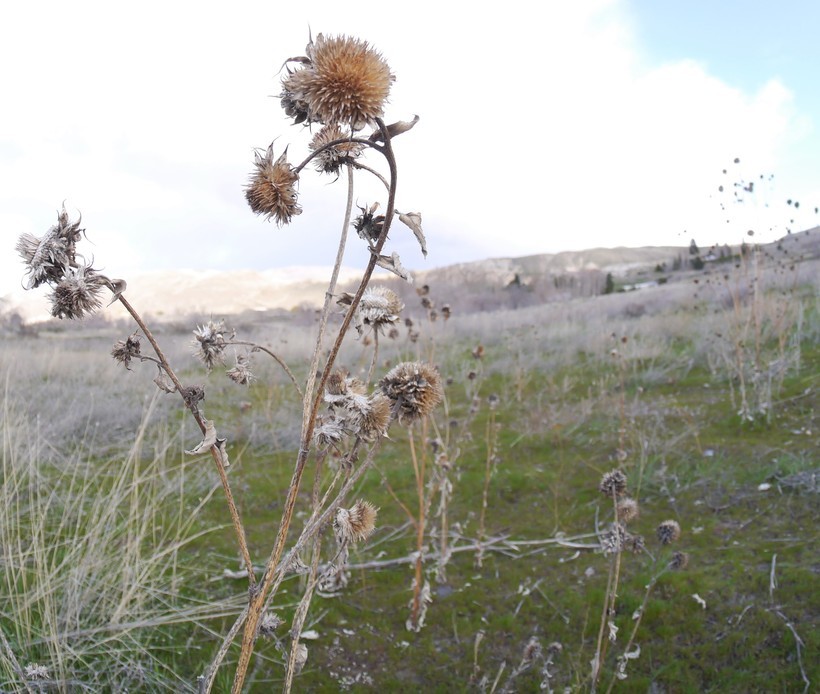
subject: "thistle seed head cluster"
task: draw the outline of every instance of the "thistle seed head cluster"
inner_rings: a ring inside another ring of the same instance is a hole
[[[294,216],[301,214],[301,209],[297,203],[298,194],[296,188],[299,176],[287,160],[287,150],[274,160],[273,144],[271,144],[264,153],[257,151],[255,155],[254,169],[245,190],[246,199],[253,212],[276,222],[278,226],[288,224]]]
[[[350,509],[339,508],[336,513],[333,524],[337,540],[341,546],[366,540],[374,530],[378,509],[369,502],[358,500]]]
[[[364,146],[353,141],[343,142],[337,142],[348,137],[337,124],[330,124],[323,127],[316,133],[309,144],[310,151],[318,152],[314,160],[315,168],[321,173],[338,174],[342,166],[351,163],[361,155]],[[336,144],[330,145],[333,141]]]
[[[331,413],[321,420],[315,430],[314,436],[318,444],[323,447],[340,443],[346,435],[354,435],[366,442],[372,442],[386,435],[392,416],[390,401],[381,393],[376,392],[368,396],[365,384],[359,379],[349,375],[345,370],[337,370],[329,375],[326,383],[324,399]]]
[[[669,545],[676,541],[680,538],[681,530],[679,523],[674,520],[665,520],[657,526],[656,532],[659,542],[663,545]]]
[[[389,398],[400,424],[409,425],[428,416],[443,398],[443,388],[440,375],[432,365],[419,362],[403,362],[391,369],[380,382],[381,391]]]
[[[640,511],[638,502],[634,499],[629,497],[626,497],[618,501],[617,508],[617,519],[626,524],[636,519],[639,515]]]
[[[223,320],[215,321],[209,321],[193,331],[194,339],[192,343],[196,350],[194,354],[206,367],[210,372],[216,364],[224,364],[224,351],[228,343],[225,338],[226,327]]]
[[[124,340],[118,340],[114,345],[112,349],[111,354],[115,361],[124,365],[126,369],[130,369],[130,363],[132,358],[139,358],[141,346],[139,334],[136,332]]]
[[[64,207],[58,214],[57,222],[40,238],[28,233],[21,234],[15,247],[26,266],[27,281],[25,289],[32,289],[45,284],[52,287],[50,298],[52,316],[57,318],[80,319],[100,308],[101,304],[100,294],[105,287],[114,288],[112,281],[91,267],[90,263],[79,262],[76,247],[84,232],[80,227],[81,217],[72,223]]]
[[[606,496],[613,499],[624,495],[627,490],[627,478],[623,471],[616,469],[604,474],[599,485],[599,491]]]
[[[227,376],[233,381],[238,384],[247,386],[255,378],[250,369],[250,355],[237,352],[235,359],[235,366],[226,371]]]
[[[394,77],[383,57],[366,42],[345,36],[329,37],[320,34],[307,47],[307,55],[298,59],[300,67],[288,73],[282,83],[281,104],[287,114],[297,123],[319,122],[325,125],[335,124],[349,127],[354,131],[359,130],[383,116],[384,109]]]
[[[376,287],[368,287],[363,294],[355,315],[355,325],[360,335],[367,327],[372,328],[374,332],[383,332],[387,328],[395,326],[400,319],[400,313],[405,306],[394,291],[388,287],[378,286]]]

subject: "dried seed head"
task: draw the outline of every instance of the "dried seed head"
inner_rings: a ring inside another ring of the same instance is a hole
[[[685,569],[688,565],[689,559],[689,554],[682,552],[674,552],[668,566],[672,570],[681,570]]]
[[[489,395],[487,399],[488,405],[490,410],[496,410],[500,402],[500,398],[495,393]]]
[[[678,540],[681,533],[681,529],[679,523],[674,520],[667,520],[660,523],[657,527],[656,531],[658,539],[663,545],[668,545]]]
[[[368,287],[363,294],[357,309],[355,320],[357,329],[360,334],[365,326],[372,327],[374,331],[382,332],[385,326],[391,326],[399,322],[399,315],[404,306],[398,296],[392,289],[382,286]]]
[[[403,362],[391,369],[380,382],[381,390],[391,401],[399,421],[403,424],[410,424],[427,416],[443,398],[443,389],[438,371],[431,365],[418,362]]]
[[[308,65],[289,74],[283,81],[282,103],[286,111],[300,121],[317,121],[327,124],[339,124],[350,125],[353,130],[359,130],[382,116],[393,78],[385,59],[366,42],[344,36],[326,38],[320,33],[314,43],[308,46]]]
[[[51,678],[47,667],[43,665],[32,663],[28,663],[24,669],[24,673],[27,680],[47,680]]]
[[[352,224],[359,237],[366,241],[373,246],[379,238],[383,229],[385,219],[384,215],[374,215],[380,204],[375,203],[368,208],[359,206],[361,214],[355,218]]]
[[[250,369],[250,359],[249,355],[236,353],[236,365],[231,369],[225,372],[231,380],[240,385],[249,385],[255,378]]]
[[[107,279],[86,264],[78,267],[68,267],[64,269],[63,277],[56,285],[51,296],[51,314],[56,318],[80,319],[101,307],[101,301],[99,295],[107,284]]]
[[[600,536],[600,541],[602,552],[606,555],[621,552],[625,547],[629,534],[624,526],[620,523],[612,523],[607,531]]]
[[[274,162],[273,155],[273,144],[271,144],[263,155],[259,150],[255,154],[255,169],[245,190],[246,199],[253,212],[264,216],[269,220],[273,219],[280,226],[289,223],[293,216],[301,214],[301,209],[297,203],[296,185],[298,181],[298,175],[287,161],[285,151]]]
[[[140,337],[136,331],[125,340],[118,340],[114,345],[111,354],[115,361],[124,365],[126,369],[130,369],[130,362],[132,358],[140,356]]]
[[[344,545],[367,539],[375,529],[375,522],[378,509],[367,501],[359,500],[350,509],[338,508],[333,525],[339,544]]]
[[[331,415],[320,420],[314,431],[314,439],[320,448],[324,448],[337,445],[342,441],[345,435],[345,430],[342,422],[336,417]]]
[[[627,497],[619,501],[617,505],[617,519],[624,523],[628,523],[637,518],[639,514],[639,506],[636,500]]]
[[[227,345],[224,334],[226,329],[223,319],[215,322],[210,320],[205,324],[196,328],[193,332],[195,338],[192,343],[198,350],[193,354],[206,366],[209,372],[217,364],[224,364],[224,350]]]
[[[272,612],[266,612],[259,621],[257,629],[259,636],[267,639],[274,638],[276,630],[285,622],[276,613]]]
[[[523,662],[530,663],[540,658],[542,654],[542,647],[540,641],[533,635],[525,645],[522,657]]]
[[[80,239],[84,230],[80,228],[81,217],[72,224],[64,207],[58,214],[57,224],[53,226],[40,238],[28,233],[21,235],[16,245],[16,250],[25,262],[29,277],[26,288],[31,289],[46,283],[56,283],[61,281],[70,267],[76,267],[76,244]]]
[[[369,406],[368,411],[362,415],[359,425],[358,435],[366,442],[372,442],[386,435],[391,421],[392,415],[391,403],[389,399],[381,393],[374,393],[368,401]]]
[[[474,359],[482,359],[485,353],[485,348],[480,343],[471,353]]]
[[[627,478],[623,471],[616,469],[604,474],[599,485],[599,490],[606,496],[612,498],[620,497],[626,493],[627,489]]]
[[[630,533],[627,533],[624,544],[624,549],[634,554],[639,554],[645,550],[645,542],[643,536]]]
[[[325,126],[315,134],[309,145],[311,151],[321,150],[314,160],[316,168],[320,173],[338,174],[342,166],[350,163],[360,156],[363,148],[361,144],[353,142],[339,142],[329,147],[321,149],[330,143],[348,137],[337,124]]]

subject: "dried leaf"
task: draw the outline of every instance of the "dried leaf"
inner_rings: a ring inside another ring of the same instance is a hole
[[[412,230],[421,248],[422,253],[425,258],[427,257],[427,253],[426,240],[421,225],[422,219],[420,213],[413,212],[407,213],[400,213],[397,209],[396,211],[400,220]]]
[[[160,369],[158,374],[154,381],[158,388],[166,393],[174,393],[176,389],[172,382],[167,379],[163,371]]]
[[[413,128],[419,120],[419,116],[415,114],[411,121],[399,121],[386,126],[386,129],[391,139]],[[381,130],[376,130],[367,138],[372,142],[376,143],[384,140]]]
[[[227,452],[226,446],[227,442],[227,438],[217,438],[216,441],[219,452],[222,462],[223,466],[226,468],[230,466],[230,461]]]
[[[126,289],[128,285],[124,279],[115,279],[111,280],[107,278],[104,278],[106,284],[113,294],[112,298],[108,305],[109,306],[119,299]]]
[[[394,273],[395,274],[409,283],[412,284],[412,279],[404,267],[402,265],[398,253],[394,252],[389,256],[379,255],[375,263],[380,267]]]
[[[213,420],[204,420],[206,428],[203,440],[192,450],[186,450],[185,453],[191,455],[196,455],[214,446],[217,442],[217,436],[215,426]]]

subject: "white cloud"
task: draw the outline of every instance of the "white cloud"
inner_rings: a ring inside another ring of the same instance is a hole
[[[396,228],[392,241],[409,267],[437,265],[489,256],[526,254],[600,245],[685,244],[684,228],[708,244],[715,224],[713,194],[722,168],[737,155],[752,172],[777,171],[811,132],[811,121],[796,110],[789,87],[772,78],[751,94],[720,81],[694,60],[655,66],[644,58],[618,2],[533,4],[512,0],[484,13],[458,2],[385,10],[383,3],[322,2],[288,8],[270,2],[227,4],[146,2],[130,8],[109,3],[16,4],[0,33],[0,61],[16,68],[3,71],[0,87],[14,105],[0,120],[0,220],[7,249],[19,232],[43,233],[62,201],[82,210],[97,261],[117,274],[172,267],[233,267],[331,263],[344,195],[341,184],[306,178],[299,189],[305,213],[282,231],[252,216],[241,195],[255,147],[288,144],[292,161],[306,154],[307,133],[286,123],[278,107],[276,73],[284,59],[303,52],[308,30],[356,34],[382,49],[397,76],[387,117],[401,119],[420,113],[417,129],[395,142],[400,162],[399,207],[423,212],[430,248],[430,261],[423,261],[410,234]],[[19,262],[2,255],[0,295],[19,285]],[[379,185],[357,188],[360,205],[377,198]],[[354,241],[351,265],[365,255]]]

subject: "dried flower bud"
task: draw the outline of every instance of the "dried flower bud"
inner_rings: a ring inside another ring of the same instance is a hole
[[[130,362],[132,358],[140,356],[140,337],[136,331],[125,340],[118,340],[114,345],[112,349],[111,354],[115,361],[124,365],[126,369],[130,369]]]
[[[63,277],[56,285],[50,298],[52,303],[51,312],[54,317],[72,319],[81,319],[87,314],[92,313],[102,306],[99,295],[107,284],[107,280],[88,265],[65,268]]]
[[[344,545],[361,541],[367,539],[375,529],[375,522],[378,509],[367,501],[359,500],[350,509],[338,508],[333,525],[339,544]]]
[[[604,474],[599,485],[599,491],[608,497],[613,498],[619,497],[625,494],[627,490],[627,479],[623,471],[616,469]]]
[[[249,385],[251,381],[255,379],[254,375],[250,372],[250,357],[246,354],[236,354],[236,365],[231,369],[225,372],[231,380],[240,385]]]
[[[359,237],[368,242],[371,246],[374,245],[380,236],[384,225],[385,219],[384,215],[374,215],[379,206],[378,201],[368,208],[359,206],[361,214],[355,218],[352,224]]]
[[[225,326],[224,321],[220,320],[216,322],[210,320],[205,324],[196,328],[193,332],[195,338],[192,344],[198,349],[194,354],[206,366],[209,372],[216,364],[224,364],[224,350],[227,345],[224,335],[225,331]]]
[[[410,424],[428,415],[443,398],[443,389],[438,371],[431,365],[418,362],[403,362],[391,369],[380,382],[381,390],[391,401],[401,424]]]
[[[314,160],[316,168],[320,173],[338,174],[342,166],[353,162],[362,153],[363,145],[353,142],[339,142],[326,148],[332,142],[348,137],[337,124],[325,126],[315,134],[309,145],[311,151],[319,151]]]
[[[494,393],[488,396],[487,400],[490,411],[496,410],[500,402],[500,398]]]
[[[542,647],[539,640],[533,635],[526,644],[522,656],[523,663],[530,663],[541,658],[542,652]]]
[[[255,169],[246,188],[245,194],[247,201],[253,212],[264,216],[269,220],[273,219],[280,226],[289,223],[293,216],[301,214],[301,209],[297,203],[296,185],[298,181],[298,175],[287,161],[287,151],[283,152],[274,162],[273,155],[273,144],[271,144],[263,155],[259,150],[255,154]]]
[[[472,355],[474,359],[482,359],[485,353],[485,348],[480,344],[472,351]]]
[[[678,540],[681,533],[681,529],[679,523],[674,520],[667,520],[660,523],[657,528],[656,531],[658,539],[663,545],[668,545]]]
[[[259,636],[269,639],[274,637],[276,631],[284,622],[275,612],[266,612],[259,621],[257,629]]]
[[[674,552],[670,561],[668,565],[671,570],[681,570],[685,569],[688,565],[689,559],[689,554],[682,552]]]

